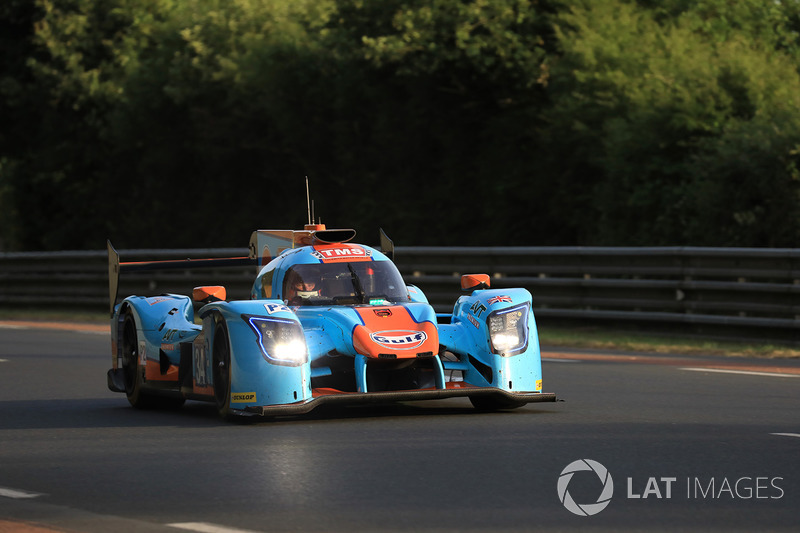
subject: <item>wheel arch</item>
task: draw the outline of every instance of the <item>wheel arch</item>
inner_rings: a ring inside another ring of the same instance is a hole
[[[263,352],[258,335],[248,317],[258,316],[280,320],[291,320],[300,322],[296,314],[279,301],[271,300],[247,300],[249,301],[217,302],[205,306],[200,310],[203,326],[205,348],[208,354],[209,370],[213,373],[218,328],[222,322],[226,328],[230,353],[230,388],[232,411],[241,412],[252,406],[282,404],[305,400],[312,397],[310,382],[310,363],[308,359],[296,365],[288,365],[272,362]]]

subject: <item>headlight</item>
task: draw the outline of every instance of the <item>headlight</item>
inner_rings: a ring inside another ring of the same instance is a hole
[[[265,358],[271,363],[280,365],[295,366],[305,363],[308,359],[307,349],[302,328],[299,322],[287,319],[245,316],[245,319],[257,335],[259,345]]]
[[[511,356],[525,351],[528,343],[528,327],[529,303],[495,311],[488,316],[487,321],[489,329],[490,343],[492,352],[504,356]]]

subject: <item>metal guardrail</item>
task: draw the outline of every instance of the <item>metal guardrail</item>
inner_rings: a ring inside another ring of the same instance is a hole
[[[556,321],[585,324],[635,325],[711,337],[729,337],[800,344],[800,249],[707,248],[695,247],[548,247],[480,248],[472,247],[432,248],[411,247],[398,250],[397,263],[410,282],[418,284],[436,306],[451,291],[453,274],[480,272],[491,274],[494,288],[521,286],[533,292],[536,317],[540,323]]]
[[[534,309],[539,323],[643,325],[678,332],[800,344],[800,249],[665,247],[624,248],[613,247],[397,247],[395,261],[408,283],[420,286],[438,312],[449,312],[460,294],[459,275],[466,273],[489,273],[494,288],[525,287],[534,295]],[[0,308],[23,306],[104,311],[108,306],[107,260],[106,251],[76,252],[0,253]],[[255,273],[253,266],[125,274],[120,280],[120,295],[135,294],[190,293],[192,287],[205,284],[226,285],[230,299],[247,298]],[[225,249],[121,250],[122,261],[240,256],[248,254],[246,248]]]

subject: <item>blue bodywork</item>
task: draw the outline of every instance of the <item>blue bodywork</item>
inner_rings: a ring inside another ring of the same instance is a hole
[[[555,401],[555,395],[542,392],[541,357],[530,292],[524,289],[490,289],[482,286],[457,299],[452,314],[436,314],[419,288],[404,283],[392,261],[379,250],[361,245],[313,241],[313,231],[308,244],[286,249],[265,258],[251,290],[251,300],[226,301],[209,298],[199,302],[185,295],[170,294],[153,297],[130,296],[112,304],[112,367],[108,377],[109,389],[126,393],[134,407],[191,399],[213,401],[222,416],[301,414],[323,403],[398,401],[469,397],[478,408],[515,408],[530,402]]]

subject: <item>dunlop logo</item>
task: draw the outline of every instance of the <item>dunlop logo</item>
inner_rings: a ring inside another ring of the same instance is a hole
[[[246,393],[231,393],[231,403],[241,403],[256,402],[256,392],[248,392]]]

